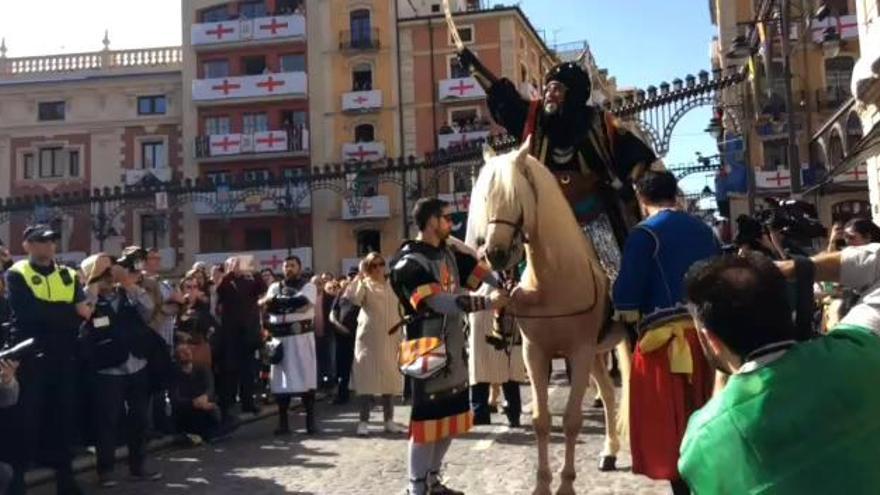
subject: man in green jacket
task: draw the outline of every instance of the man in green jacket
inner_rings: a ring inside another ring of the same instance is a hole
[[[687,279],[687,299],[706,355],[716,368],[732,375],[725,389],[691,416],[681,449],[679,470],[694,494],[726,495],[757,494],[875,494],[880,487],[880,470],[875,465],[880,456],[880,398],[876,383],[880,368],[880,243],[814,257],[817,279],[838,281],[847,286],[865,290],[865,296],[833,332],[811,341],[796,343],[785,279],[793,273],[793,262],[774,263],[759,255],[719,258],[707,264],[693,268]]]

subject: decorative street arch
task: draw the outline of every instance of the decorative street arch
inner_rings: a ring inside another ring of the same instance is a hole
[[[711,78],[707,71],[701,71],[697,76],[689,75],[683,80],[677,78],[670,83],[664,82],[657,87],[652,85],[645,90],[637,90],[606,104],[607,108],[624,122],[633,124],[642,130],[657,154],[662,157],[668,153],[673,132],[676,126],[685,115],[692,110],[699,107],[718,105],[721,100],[721,91],[741,83],[746,77],[742,71],[724,77],[721,71],[715,71]],[[740,123],[736,112],[729,112],[735,131],[740,132]]]

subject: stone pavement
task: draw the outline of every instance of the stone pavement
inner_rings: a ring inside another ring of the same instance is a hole
[[[137,495],[144,494],[243,494],[398,495],[404,491],[406,477],[406,441],[404,435],[388,435],[380,432],[380,410],[374,411],[373,433],[368,439],[354,436],[357,417],[356,406],[337,407],[324,403],[319,405],[323,434],[313,438],[297,434],[284,440],[273,437],[274,419],[258,421],[240,428],[232,437],[213,445],[166,450],[154,456],[152,466],[165,474],[161,481],[148,483],[123,482],[115,489],[97,490],[93,471],[79,476],[89,493]],[[536,452],[530,428],[508,431],[501,416],[494,416],[497,425],[478,427],[466,437],[455,440],[446,460],[446,477],[449,485],[470,495],[530,494],[535,471]],[[630,458],[623,452],[618,463],[622,470],[614,473],[600,473],[595,469],[604,433],[602,410],[591,408],[585,400],[585,426],[577,452],[579,477],[576,485],[579,494],[663,495],[670,493],[666,483],[656,482],[629,473]],[[564,446],[560,418],[568,388],[558,384],[550,390],[554,426],[551,447],[552,468],[556,474],[561,467]],[[408,407],[397,406],[396,416],[402,423],[408,415]],[[38,494],[53,494],[55,487],[44,485],[31,491]],[[297,413],[292,419],[293,425],[302,427],[302,416]],[[125,460],[117,464],[118,473],[125,474]],[[523,400],[528,404],[528,388],[523,386]]]

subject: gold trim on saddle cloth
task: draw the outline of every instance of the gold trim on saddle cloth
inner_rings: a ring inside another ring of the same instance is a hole
[[[669,342],[668,351],[671,373],[692,374],[694,365],[689,343],[686,337],[686,331],[694,329],[693,321],[688,316],[664,322],[644,333],[638,343],[639,350],[644,353],[654,352],[662,348]]]
[[[458,436],[466,433],[472,429],[473,425],[473,413],[468,411],[457,415],[433,420],[411,421],[410,426],[410,438],[416,443],[428,443],[435,442],[450,437]]]

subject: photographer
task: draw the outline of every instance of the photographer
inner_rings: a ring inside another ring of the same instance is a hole
[[[690,419],[682,446],[679,470],[694,493],[771,493],[776,494],[835,493],[860,494],[876,493],[880,478],[874,462],[880,452],[880,396],[876,392],[876,378],[880,372],[880,243],[814,257],[817,280],[838,281],[849,287],[868,288],[863,298],[832,333],[810,340],[797,343],[797,328],[793,325],[784,276],[794,276],[794,261],[773,263],[764,256],[723,257],[692,269],[687,278],[687,298],[704,352],[715,368],[732,375],[726,387]]]
[[[55,470],[57,493],[66,495],[81,493],[74,479],[71,464],[75,409],[77,365],[75,348],[78,329],[83,319],[89,317],[91,312],[74,270],[55,263],[57,233],[45,225],[34,225],[25,229],[23,246],[29,257],[15,263],[6,272],[7,292],[12,313],[12,340],[17,341],[34,338],[37,352],[29,353],[22,358],[18,376],[21,392],[12,420],[15,426],[14,438],[9,443],[15,445],[13,464],[14,476],[9,492],[16,495],[25,493],[24,477],[41,446],[45,449],[47,464]]]
[[[231,409],[235,404],[236,395],[240,392],[241,412],[259,413],[258,407],[255,401],[254,393],[257,371],[257,361],[254,356],[260,344],[260,314],[257,300],[267,290],[261,277],[255,276],[252,258],[242,257],[233,257],[227,260],[225,272],[217,286],[217,295],[222,317],[214,351],[214,364],[218,371],[218,384],[219,404],[225,422],[234,421]]]
[[[159,274],[162,259],[160,252],[155,247],[145,250],[137,246],[131,246],[122,251],[144,256],[143,267],[141,274],[140,286],[146,290],[153,304],[153,311],[148,321],[149,327],[163,340],[155,342],[158,352],[164,352],[170,358],[171,350],[174,344],[174,334],[175,320],[183,302],[183,295],[167,281],[159,280]],[[157,384],[155,392],[151,395],[151,407],[152,431],[157,434],[172,432],[169,418],[166,409],[168,403],[166,383]]]
[[[152,301],[146,291],[136,284],[139,274],[124,256],[116,262],[107,254],[101,253],[86,258],[81,264],[87,283],[88,291],[94,302],[94,312],[82,328],[81,336],[83,353],[90,375],[93,429],[96,437],[97,470],[100,487],[113,487],[119,483],[113,476],[117,438],[121,431],[127,432],[129,475],[135,480],[158,480],[162,474],[145,470],[146,433],[151,387],[148,366],[152,342],[152,331],[145,321],[152,311]],[[119,427],[120,418],[124,423],[124,428]]]
[[[19,394],[19,385],[16,379],[16,371],[19,364],[15,361],[0,359],[0,409],[4,409],[12,406],[17,403]],[[12,479],[13,474],[12,467],[7,464],[0,462],[0,494],[6,493],[7,488]]]

